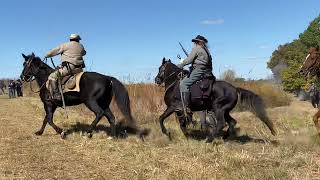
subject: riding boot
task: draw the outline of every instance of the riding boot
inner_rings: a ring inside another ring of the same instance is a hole
[[[190,100],[191,102],[190,97],[190,92],[182,92],[184,107],[186,109],[184,109],[187,114],[192,113],[192,110],[191,112],[189,105],[190,107]]]
[[[52,100],[61,101],[62,97],[61,98],[61,94],[58,87],[58,81],[52,81],[51,79],[50,83],[52,90]]]

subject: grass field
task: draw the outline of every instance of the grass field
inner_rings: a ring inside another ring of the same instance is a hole
[[[41,102],[38,97],[26,97],[8,100],[6,96],[0,96],[0,179],[320,179],[320,141],[316,134],[311,117],[316,110],[307,102],[292,101],[289,106],[269,108],[268,113],[275,124],[279,133],[278,137],[273,137],[266,127],[249,112],[236,112],[232,115],[238,120],[239,138],[225,142],[218,140],[210,144],[205,143],[204,140],[186,139],[181,132],[174,117],[167,121],[166,125],[173,134],[173,141],[169,141],[160,131],[157,120],[164,108],[161,97],[140,101],[144,97],[161,94],[161,90],[157,87],[150,88],[142,93],[140,85],[128,87],[132,101],[132,107],[134,115],[140,126],[152,130],[143,143],[134,135],[121,139],[111,139],[107,134],[109,124],[105,119],[101,120],[98,130],[90,140],[81,132],[94,118],[93,114],[82,106],[68,108],[69,118],[65,117],[63,111],[59,109],[56,113],[54,119],[57,124],[70,132],[66,140],[62,140],[48,125],[43,136],[38,137],[33,133],[40,128],[44,114]],[[121,118],[117,112],[116,117]]]

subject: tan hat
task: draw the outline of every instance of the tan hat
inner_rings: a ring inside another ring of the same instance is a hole
[[[76,34],[71,34],[70,36],[70,40],[81,40],[81,39],[80,35]]]

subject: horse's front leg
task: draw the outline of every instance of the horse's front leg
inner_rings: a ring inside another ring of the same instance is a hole
[[[159,120],[160,125],[162,132],[162,133],[166,134],[169,138],[171,140],[170,132],[169,134],[168,132],[164,125],[164,120],[168,117],[174,112],[174,107],[173,109],[170,105],[170,107],[168,107],[160,117]]]
[[[52,122],[53,116],[54,111],[55,113],[56,107],[51,104],[44,104],[44,108],[46,113],[45,117],[43,121],[43,123],[40,129],[41,130],[39,130],[36,132],[34,133],[39,136],[42,135],[49,120],[51,119]]]
[[[183,111],[180,111],[176,112],[176,114],[178,118],[180,124],[180,128],[187,139],[189,136],[189,134],[187,129],[187,125],[189,120],[186,118],[190,118],[191,117],[186,117],[185,118],[184,113]]]
[[[61,135],[61,137],[63,140],[66,136],[66,132],[65,132],[53,122],[53,115],[56,109],[56,106],[52,104],[45,104],[46,116],[47,121],[51,127],[55,130],[57,134]]]

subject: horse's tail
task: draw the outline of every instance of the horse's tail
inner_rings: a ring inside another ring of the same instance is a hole
[[[265,123],[273,135],[275,136],[277,133],[274,127],[273,123],[269,118],[267,114],[265,109],[266,109],[265,105],[261,97],[254,93],[248,90],[240,88],[237,88],[237,92],[239,96],[240,102],[242,105],[246,105],[244,106],[253,113],[261,120]]]
[[[110,81],[112,82],[112,86],[115,99],[116,103],[122,114],[123,114],[127,121],[129,126],[133,128],[137,127],[136,126],[136,122],[132,115],[130,103],[130,101],[127,89],[126,88],[119,80],[113,77],[107,76]]]

